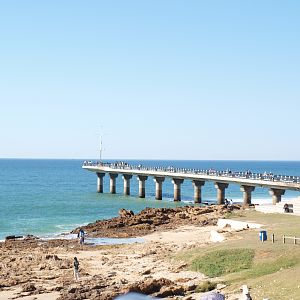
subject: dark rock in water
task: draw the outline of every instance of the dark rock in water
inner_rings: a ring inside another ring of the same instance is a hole
[[[23,238],[23,236],[9,235],[11,236],[7,236],[6,235],[5,240],[12,240],[19,239]]]
[[[6,240],[16,240],[25,238],[23,239],[26,240],[35,240],[39,239],[39,238],[33,235],[26,235],[25,237],[20,235],[21,236],[12,235],[8,235],[10,236],[6,236],[5,239]]]
[[[39,239],[39,238],[33,235],[28,235],[23,239],[28,240],[35,240]]]

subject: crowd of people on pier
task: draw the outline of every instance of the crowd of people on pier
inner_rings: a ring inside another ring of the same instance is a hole
[[[224,171],[220,171],[212,168],[208,169],[196,169],[178,168],[173,166],[163,167],[152,167],[144,166],[140,164],[136,166],[130,165],[129,163],[122,161],[118,161],[113,163],[109,162],[100,162],[84,161],[83,166],[103,166],[118,169],[135,170],[151,171],[166,172],[179,173],[200,175],[217,176],[229,177],[234,178],[241,178],[257,180],[272,181],[283,182],[296,183],[300,183],[300,176],[276,175],[270,172],[258,173],[252,172],[251,170],[247,170],[243,172],[232,171],[231,169],[227,169]]]

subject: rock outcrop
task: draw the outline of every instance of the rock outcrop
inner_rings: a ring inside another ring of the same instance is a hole
[[[192,206],[188,206],[173,208],[146,208],[136,215],[131,211],[122,208],[119,212],[119,216],[108,220],[100,220],[83,227],[86,232],[91,236],[96,237],[132,237],[144,235],[157,230],[166,230],[176,228],[183,225],[197,225],[201,226],[214,225],[217,223],[218,218],[222,217],[228,210],[228,208],[224,206],[219,206],[214,205],[205,207]],[[71,233],[75,233],[79,230],[77,228]],[[238,209],[241,207],[237,206],[234,208]]]

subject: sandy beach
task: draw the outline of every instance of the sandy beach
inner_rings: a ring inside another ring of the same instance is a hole
[[[187,271],[185,263],[171,260],[172,255],[179,251],[204,246],[211,242],[211,232],[221,231],[216,225],[219,217],[226,213],[226,208],[193,208],[176,208],[175,214],[181,214],[180,226],[174,217],[172,222],[156,226],[154,231],[149,227],[149,233],[143,236],[144,242],[131,244],[107,246],[79,245],[77,240],[59,240],[43,241],[34,239],[9,241],[1,244],[1,260],[0,299],[48,300],[53,299],[63,300],[70,299],[113,299],[118,295],[134,291],[158,297],[172,299],[199,299],[199,295],[195,291],[198,284],[205,279],[204,275],[198,272]],[[73,259],[75,255],[80,263],[80,281],[75,281],[73,277]],[[190,224],[191,215],[199,217],[198,222],[194,217],[194,224]],[[225,237],[229,234],[223,230],[220,234]],[[201,224],[201,220],[206,220],[206,225]],[[124,222],[124,216],[117,220]],[[133,232],[129,228],[128,233]],[[167,211],[168,214],[175,212]],[[86,227],[91,228],[92,224]],[[182,214],[187,214],[184,218]],[[131,220],[133,216],[128,216]]]

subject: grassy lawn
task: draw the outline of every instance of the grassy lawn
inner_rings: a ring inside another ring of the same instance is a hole
[[[267,230],[268,240],[264,242],[259,241],[259,230],[246,230],[235,233],[222,243],[218,243],[185,252],[180,253],[174,258],[186,261],[189,265],[189,269],[201,272],[211,277],[219,276],[219,280],[228,284],[227,291],[237,291],[243,283],[251,287],[251,294],[254,300],[257,299],[269,298],[273,300],[277,299],[300,300],[300,245],[294,245],[292,240],[288,240],[286,244],[282,244],[282,234],[300,237],[300,217],[291,215],[275,214],[265,214],[250,210],[233,214],[227,217],[242,221],[259,223],[264,225],[263,230]],[[275,238],[275,243],[271,243],[271,236],[274,232]]]
[[[252,264],[255,252],[253,249],[229,249],[227,250],[216,250],[194,259],[191,263],[192,270],[198,271],[204,273],[208,276],[213,277],[229,274],[235,273],[250,268]]]

